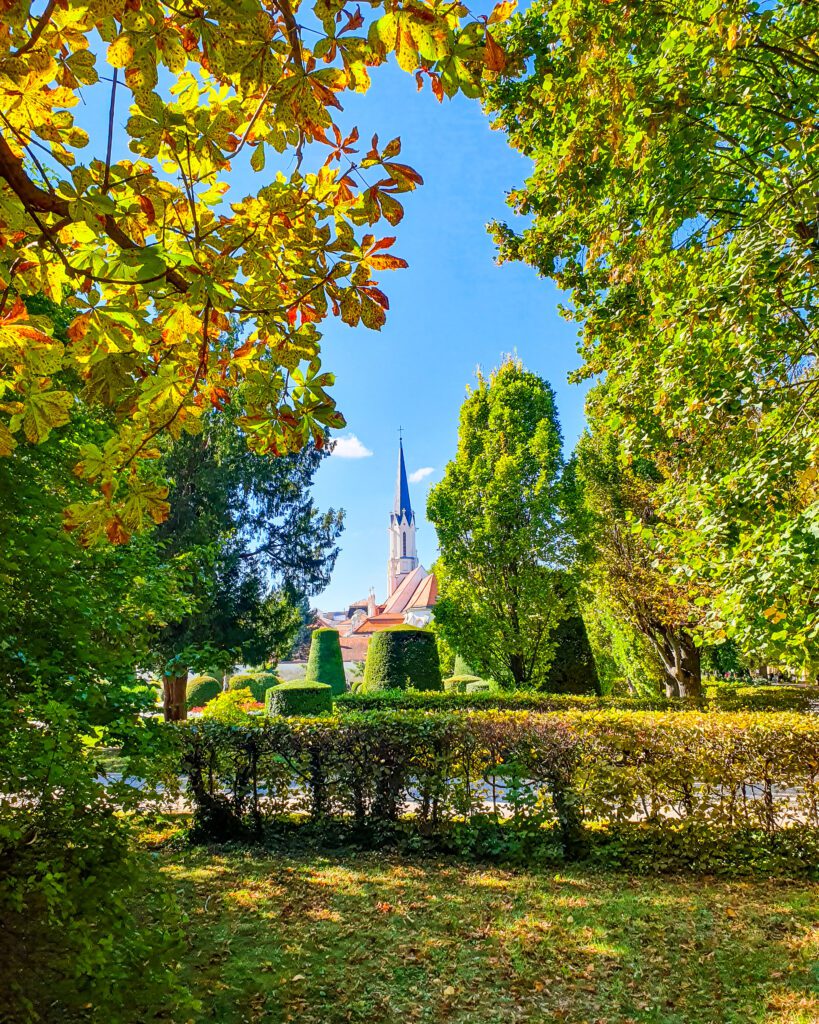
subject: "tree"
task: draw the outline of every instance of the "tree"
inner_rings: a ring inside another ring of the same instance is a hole
[[[606,376],[603,414],[628,455],[653,459],[660,476],[653,500],[662,524],[656,542],[705,582],[712,593],[701,614],[712,644],[733,636],[747,654],[800,662],[816,656],[819,627],[815,582],[819,573],[819,479],[817,475],[819,404],[816,352],[817,277],[816,150],[813,131],[819,73],[816,6],[793,0],[764,4],[707,0],[637,6],[630,0],[537,0],[503,37],[512,73],[491,88],[487,106],[513,145],[534,161],[534,173],[509,201],[531,224],[519,232],[496,224],[501,259],[524,259],[572,294],[572,318],[582,325],[583,377]]]
[[[584,536],[586,586],[606,619],[624,620],[650,643],[664,670],[667,696],[701,696],[701,660],[696,634],[703,620],[699,601],[704,591],[672,562],[667,544],[663,549],[656,542],[658,519],[656,494],[661,478],[653,462],[624,458],[618,439],[599,425],[593,413],[604,387],[598,387],[587,403],[593,428],[579,439],[572,476],[577,500],[583,509],[575,519],[575,529]],[[636,647],[630,643],[626,649],[632,657]],[[611,639],[623,629],[609,629]]]
[[[153,1013],[167,1012],[177,1020],[191,1017],[190,997],[178,985],[170,966],[179,955],[179,920],[161,902],[151,930],[135,911],[147,882],[141,857],[131,844],[125,811],[144,810],[173,736],[160,728],[153,713],[157,692],[139,681],[135,667],[148,656],[151,626],[187,612],[185,559],[166,556],[155,534],[144,533],[127,546],[82,547],[61,527],[65,504],[80,497],[85,486],[72,471],[83,445],[100,441],[110,434],[110,424],[80,408],[66,427],[37,446],[25,446],[14,459],[0,459],[0,724],[3,737],[0,752],[0,932],[0,982],[5,1020],[77,1019],[87,1014],[91,1002],[99,1013],[119,1020],[123,991],[144,982]],[[146,788],[138,790],[103,774],[110,769],[103,754],[113,746],[127,765],[121,776],[146,779]],[[61,310],[39,301],[38,314],[50,317],[58,337],[66,324]]]
[[[302,625],[302,601],[327,586],[339,549],[334,545],[344,524],[342,511],[318,512],[309,491],[313,477],[327,451],[311,445],[278,459],[261,459],[247,448],[241,422],[241,393],[227,409],[204,416],[202,433],[177,439],[168,452],[163,465],[172,483],[170,515],[156,532],[167,556],[186,556],[196,569],[191,592],[191,612],[157,632],[153,649],[165,676],[166,716],[185,717],[185,685],[189,668],[221,669],[223,674],[238,661],[258,664],[288,655]]]
[[[553,631],[572,605],[565,570],[572,560],[573,543],[561,520],[561,436],[552,388],[541,378],[525,369],[517,359],[508,358],[487,378],[481,376],[461,408],[457,455],[447,466],[444,479],[430,491],[427,513],[437,532],[441,556],[435,566],[440,595],[435,614],[436,631],[483,676],[516,686],[524,686],[545,678],[554,650]]]
[[[398,160],[401,141],[373,142],[358,155],[358,130],[343,134],[333,119],[344,91],[367,91],[371,69],[394,52],[400,67],[430,81],[436,97],[481,94],[481,75],[503,65],[484,19],[467,21],[464,7],[415,0],[375,7],[365,35],[361,11],[338,0],[317,0],[309,14],[287,0],[219,0],[191,7],[152,0],[98,0],[85,4],[47,2],[37,15],[27,0],[7,0],[0,32],[0,254],[0,454],[9,455],[22,437],[37,444],[70,419],[78,393],[113,410],[118,429],[104,445],[88,444],[77,466],[89,493],[68,508],[67,523],[87,541],[120,541],[168,514],[166,488],[146,469],[159,437],[199,431],[204,410],[223,407],[243,385],[246,436],[256,452],[282,454],[325,441],[326,429],[344,425],[327,390],[334,377],[321,369],[319,324],[332,312],[348,324],[380,329],[389,303],[374,275],[407,265],[390,251],[395,238],[366,233],[383,219],[395,226],[404,214],[399,197],[423,182],[419,173]],[[49,324],[30,317],[21,298],[40,292],[60,303],[66,290],[75,312],[66,344],[54,337]],[[270,159],[281,169],[269,171],[256,195],[231,195],[231,172],[246,163],[260,175]],[[93,143],[71,113],[80,101],[108,126]],[[130,154],[120,153],[118,130],[126,111]],[[59,370],[72,370],[74,381],[53,381]],[[240,339],[229,330],[231,316],[243,325]],[[96,155],[80,163],[77,155],[90,144]],[[510,5],[500,4],[492,20],[505,16]]]

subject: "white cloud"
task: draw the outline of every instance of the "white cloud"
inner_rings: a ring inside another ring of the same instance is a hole
[[[427,477],[431,475],[434,471],[434,467],[423,467],[412,472],[409,476],[409,482],[414,484],[420,482]]]
[[[351,434],[345,437],[339,437],[334,440],[334,447],[331,454],[335,457],[350,459],[359,459],[372,456],[373,452],[366,447],[355,434]]]

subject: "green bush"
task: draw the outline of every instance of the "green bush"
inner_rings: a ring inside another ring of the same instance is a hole
[[[819,700],[819,687],[754,686],[713,687],[713,703],[724,710],[739,711],[791,711],[804,712]]]
[[[266,697],[266,710],[268,715],[288,715],[303,716],[318,715],[332,711],[332,690],[330,686],[319,682],[298,680],[280,684],[268,690]]]
[[[338,631],[330,628],[321,628],[313,631],[305,678],[309,682],[320,682],[331,687],[332,693],[336,695],[346,692],[346,681]]]
[[[420,691],[442,691],[442,684],[437,646],[432,631],[404,625],[376,633],[370,640],[363,683],[359,693],[396,689],[404,690],[410,688]]]
[[[228,690],[249,689],[254,700],[264,704],[267,690],[281,683],[281,679],[274,673],[259,670],[236,674],[228,680]]]
[[[819,687],[792,688],[778,687],[756,687],[742,688],[739,698],[721,695],[714,699],[704,701],[669,699],[662,697],[597,696],[568,694],[551,694],[538,691],[521,691],[499,692],[491,681],[487,681],[490,690],[435,693],[415,693],[398,690],[367,692],[362,690],[336,698],[336,708],[343,712],[379,710],[459,711],[480,710],[534,711],[545,712],[576,710],[582,711],[619,710],[665,711],[699,711],[717,713],[724,711],[774,712],[779,711],[804,712],[819,700]]]
[[[467,684],[481,681],[479,677],[469,674],[464,675],[455,675],[443,681],[444,691],[450,693],[462,693],[466,692]]]
[[[251,717],[252,705],[257,702],[249,687],[244,688],[234,688],[223,692],[207,704],[203,711],[202,716],[203,720],[212,720],[228,725],[245,725]]]
[[[565,619],[558,624],[553,637],[556,645],[554,657],[549,669],[543,689],[551,693],[584,694],[601,694],[601,689],[596,666],[583,618],[579,615],[573,615]]]
[[[211,700],[218,696],[222,689],[221,683],[214,676],[199,675],[194,677],[187,683],[186,698],[187,708],[203,707]]]
[[[469,694],[483,692],[492,692],[492,684],[488,681],[479,679],[468,683],[465,685],[465,693]]]
[[[473,669],[461,655],[456,655],[453,674],[454,677],[471,676],[475,678],[480,678]]]

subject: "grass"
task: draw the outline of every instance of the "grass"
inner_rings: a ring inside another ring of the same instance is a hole
[[[515,1022],[585,1024],[815,1024],[819,1019],[819,888],[805,883],[640,878],[573,869],[559,872],[466,865],[446,860],[413,860],[376,854],[282,855],[259,850],[199,849],[158,853],[162,881],[177,892],[188,912],[188,954],[179,969],[204,1007],[197,1021],[321,1024],[424,1022],[460,1024],[511,1024]]]

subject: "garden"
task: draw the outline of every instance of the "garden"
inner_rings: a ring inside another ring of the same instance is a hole
[[[152,0],[4,0],[0,22],[0,1024],[123,1024],[451,1022],[455,1024],[815,1024],[819,1016],[819,390],[817,330],[819,7],[801,0],[690,0],[672,7],[613,0],[505,0],[475,9],[428,0],[236,0],[190,5]],[[371,415],[372,437],[386,437],[400,409],[433,437],[439,469],[419,464],[409,477],[427,496],[413,513],[401,477],[390,524],[406,531],[390,555],[390,599],[415,569],[415,514],[435,552],[423,605],[388,615],[373,593],[336,614],[316,608],[363,547],[339,502],[359,508],[378,458],[353,431]],[[423,208],[424,182],[389,125],[423,102],[447,120],[442,144],[425,141],[416,156],[433,184],[446,166],[459,180],[437,211]],[[480,230],[499,291],[487,285],[465,226],[480,205]],[[415,252],[411,295],[384,284]],[[567,339],[578,348],[566,382],[553,367]],[[381,330],[390,373],[361,339]],[[484,363],[478,329],[504,344]],[[488,128],[504,152],[518,163],[494,163]],[[458,350],[458,397],[444,391]],[[574,324],[567,335],[530,310]]]

